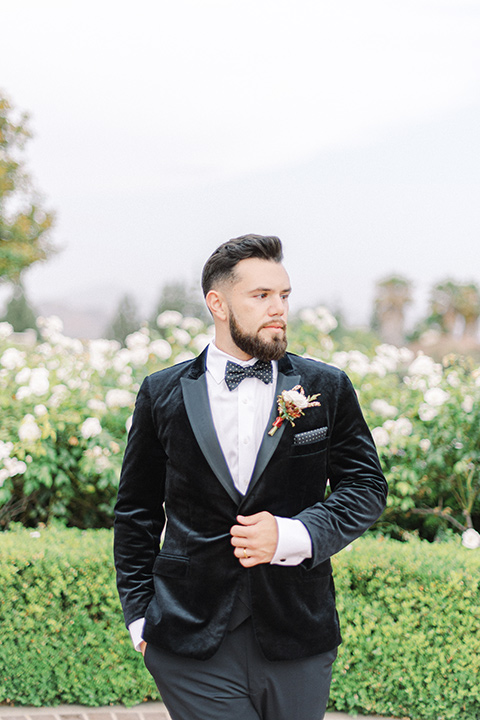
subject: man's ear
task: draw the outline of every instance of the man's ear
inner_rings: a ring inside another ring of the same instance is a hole
[[[226,300],[224,296],[220,291],[216,290],[210,290],[207,294],[205,299],[207,306],[211,313],[214,319],[217,319],[221,321],[225,321],[228,317]]]

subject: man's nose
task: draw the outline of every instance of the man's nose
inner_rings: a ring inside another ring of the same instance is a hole
[[[273,316],[278,316],[280,317],[286,314],[287,308],[285,301],[282,297],[278,296],[272,296],[270,305],[269,310],[269,314]]]

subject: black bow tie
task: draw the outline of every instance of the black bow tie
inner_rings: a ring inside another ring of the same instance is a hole
[[[271,383],[273,376],[272,365],[270,361],[262,361],[258,360],[254,365],[245,366],[241,366],[228,360],[226,364],[225,381],[227,386],[230,391],[234,390],[242,381],[244,379],[250,377],[255,377],[261,380],[266,384]]]

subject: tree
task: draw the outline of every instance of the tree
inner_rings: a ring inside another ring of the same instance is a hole
[[[127,336],[140,328],[140,321],[138,318],[138,311],[136,303],[134,299],[131,295],[125,294],[120,301],[118,307],[110,324],[106,331],[106,337],[117,341],[124,345]]]
[[[402,345],[405,339],[404,325],[405,323],[405,308],[411,301],[411,283],[408,279],[398,276],[392,276],[377,283],[373,325],[374,329],[378,329],[380,335],[383,341],[395,345]]]
[[[24,169],[24,164],[21,158],[25,143],[31,136],[27,126],[28,115],[23,114],[17,119],[8,100],[0,94],[0,281],[18,281],[23,270],[38,261],[46,260],[55,250],[48,237],[53,221],[53,214],[45,211],[41,206],[39,196],[33,188],[29,178]]]
[[[25,294],[24,286],[19,283],[14,285],[12,296],[7,305],[6,312],[2,320],[11,324],[15,332],[22,332],[28,329],[36,329],[36,314],[34,310],[31,306]]]
[[[173,281],[175,282],[166,283],[162,288],[161,294],[155,310],[150,320],[150,325],[156,326],[156,319],[158,315],[167,310],[174,310],[179,312],[183,315],[199,318],[208,324],[211,319],[204,302],[200,295],[196,285],[189,287],[185,281]]]

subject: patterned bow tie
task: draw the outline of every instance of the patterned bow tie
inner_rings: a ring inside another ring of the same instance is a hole
[[[225,380],[227,386],[230,391],[234,390],[242,381],[244,379],[250,377],[255,377],[261,380],[266,384],[272,383],[273,376],[272,365],[270,361],[262,361],[258,360],[254,365],[246,366],[241,366],[228,360],[226,365]]]

